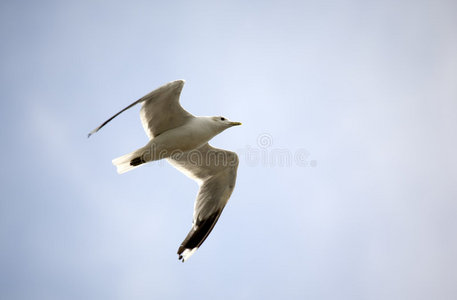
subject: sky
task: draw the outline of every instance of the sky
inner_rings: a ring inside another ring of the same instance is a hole
[[[0,105],[2,167],[0,171],[0,299],[422,299],[457,299],[457,155],[457,3],[453,1],[86,1],[5,1],[0,2],[0,80],[2,95]],[[142,128],[137,106],[121,115],[88,140],[87,133],[122,108],[161,85],[178,78],[187,80],[180,98],[182,106],[195,115],[220,115],[244,123],[213,138],[211,145],[237,152],[240,158],[237,185],[216,227],[200,249],[183,265],[175,253],[191,226],[193,203],[199,186],[165,162],[154,162],[119,176],[110,160],[144,146],[148,140]]]

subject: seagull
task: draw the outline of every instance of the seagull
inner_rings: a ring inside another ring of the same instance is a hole
[[[140,118],[145,131],[150,140],[145,146],[113,160],[119,174],[132,170],[146,163],[158,160],[165,159],[177,169],[198,183],[199,189],[194,208],[192,226],[188,234],[181,244],[177,252],[179,260],[185,262],[202,244],[211,232],[219,218],[234,189],[239,161],[237,153],[212,147],[207,142],[225,129],[242,124],[238,122],[233,122],[222,116],[208,117],[196,117],[182,108],[179,102],[180,95],[185,82],[184,80],[177,80],[159,87],[120,111],[89,133],[88,137],[95,133],[120,114],[134,106],[141,103]]]

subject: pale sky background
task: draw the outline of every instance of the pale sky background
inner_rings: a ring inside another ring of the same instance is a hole
[[[457,299],[457,2],[453,1],[4,1],[0,2],[1,119],[0,299],[425,299]],[[177,260],[176,250],[190,228],[197,185],[164,162],[151,164],[119,176],[110,161],[143,145],[148,141],[139,121],[139,106],[125,113],[88,140],[86,134],[114,113],[160,85],[176,79],[186,79],[180,103],[194,115],[223,115],[244,125],[228,130],[213,140],[212,145],[240,153],[237,186],[219,222],[203,246],[184,265]],[[293,158],[282,165],[270,160],[279,155],[282,159]]]

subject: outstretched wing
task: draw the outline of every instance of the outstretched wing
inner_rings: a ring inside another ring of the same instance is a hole
[[[171,164],[191,178],[197,181],[200,187],[194,207],[193,223],[190,231],[182,243],[178,250],[179,259],[183,261],[187,260],[201,245],[205,240],[215,225],[221,214],[233,191],[235,185],[238,163],[238,158],[236,153],[211,147],[208,143],[199,148],[168,159]]]
[[[140,115],[143,127],[150,139],[166,131],[181,126],[194,117],[194,116],[182,108],[179,102],[180,95],[185,82],[184,80],[176,80],[178,81],[171,82],[155,90],[142,98],[144,102],[140,111]]]
[[[139,103],[143,103],[140,113],[141,120],[144,128],[148,136],[151,138],[158,135],[167,130],[181,126],[194,116],[182,108],[179,102],[179,97],[185,82],[184,80],[177,80],[166,84],[151,92],[123,109],[104,122],[88,134],[88,137],[95,133],[120,114]]]

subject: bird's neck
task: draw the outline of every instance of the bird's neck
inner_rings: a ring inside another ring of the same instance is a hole
[[[217,126],[212,118],[213,117],[209,117],[203,116],[205,117],[199,117],[195,119],[198,129],[213,137],[223,131],[220,127]]]

